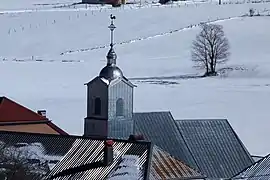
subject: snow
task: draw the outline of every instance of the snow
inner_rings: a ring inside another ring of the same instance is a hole
[[[1,24],[0,33],[0,73],[0,95],[9,97],[33,110],[46,109],[49,117],[53,122],[71,134],[82,134],[84,121],[86,114],[86,88],[84,84],[97,76],[102,67],[106,65],[106,55],[109,48],[109,14],[113,13],[117,17],[115,35],[116,44],[115,49],[118,56],[117,63],[126,77],[131,78],[132,82],[137,85],[135,89],[134,106],[135,111],[151,111],[170,110],[176,119],[207,118],[227,118],[243,142],[251,153],[257,155],[267,155],[270,151],[270,145],[266,143],[269,136],[268,125],[268,113],[270,85],[269,61],[270,57],[268,45],[270,38],[268,31],[270,25],[269,16],[251,17],[240,17],[248,12],[251,7],[266,15],[270,9],[270,3],[258,3],[230,4],[218,6],[214,3],[190,3],[158,7],[151,5],[146,5],[142,8],[130,5],[113,9],[106,7],[100,10],[97,6],[88,9],[78,8],[70,8],[56,9],[51,6],[41,7],[34,11],[28,11],[36,8],[31,0],[25,0],[25,4],[14,0],[0,2],[0,20]],[[231,57],[222,76],[218,77],[198,79],[193,77],[202,72],[192,68],[193,64],[190,60],[190,50],[191,44],[199,30],[197,24],[203,21],[210,21],[222,24],[231,46]],[[71,3],[63,0],[62,4]]]
[[[139,157],[135,155],[123,155],[121,159],[121,161],[119,165],[117,166],[115,172],[114,170],[110,176],[109,174],[108,180],[125,180],[127,179],[132,180],[136,180],[140,179],[140,168],[138,162],[139,164]]]

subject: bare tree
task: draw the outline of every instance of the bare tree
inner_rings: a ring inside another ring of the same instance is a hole
[[[217,64],[224,63],[227,61],[230,54],[229,51],[229,44],[228,40],[225,36],[222,25],[210,24],[201,24],[201,32],[197,35],[195,40],[193,42],[192,47],[192,51],[191,53],[192,59],[195,63],[195,67],[205,69],[205,73],[204,76],[210,76],[217,75],[216,68]]]
[[[0,141],[0,179],[7,180],[16,180],[20,179],[25,180],[36,180],[40,179],[47,173],[49,169],[47,163],[48,162],[43,162],[41,161],[42,157],[38,158],[37,158],[36,154],[28,150],[19,148],[14,146],[10,146]]]

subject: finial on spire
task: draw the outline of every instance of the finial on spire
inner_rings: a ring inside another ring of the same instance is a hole
[[[114,65],[116,64],[116,60],[117,56],[113,48],[114,44],[114,40],[113,37],[114,39],[113,34],[114,36],[113,32],[116,27],[114,24],[114,20],[117,18],[111,14],[111,16],[110,14],[111,24],[107,27],[109,28],[111,32],[111,36],[110,49],[107,55],[107,65],[111,65],[114,64]]]
[[[113,42],[113,34],[114,36],[113,32],[116,27],[114,24],[114,20],[117,18],[111,14],[110,16],[111,22],[110,26],[107,27],[110,29],[111,33],[111,41],[110,46],[112,47],[114,45]]]

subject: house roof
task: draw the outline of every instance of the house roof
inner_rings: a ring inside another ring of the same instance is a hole
[[[44,123],[46,124],[60,134],[64,135],[68,135],[65,131],[61,129],[53,123],[47,118],[43,116],[42,116],[35,112],[29,109],[10,99],[6,97],[0,97],[0,126],[12,125],[31,124],[37,124]]]
[[[168,153],[163,150],[159,147],[155,145],[154,144],[153,148],[151,164],[150,175],[150,180],[159,180],[180,179],[178,180],[185,179],[204,179],[205,177],[198,172],[187,165],[183,162],[175,158]]]
[[[269,154],[262,159],[253,164],[239,173],[230,179],[234,180],[238,179],[253,180],[269,180],[270,178],[270,154]]]
[[[61,161],[56,162],[53,168],[44,179],[68,179],[70,178],[79,180],[80,179],[84,180],[89,178],[95,180],[105,179],[108,175],[112,173],[119,164],[123,155],[132,155],[138,157],[140,168],[139,176],[143,179],[147,178],[150,165],[149,159],[152,147],[150,142],[133,142],[126,140],[113,139],[114,159],[113,164],[106,166],[99,166],[98,162],[103,159],[103,148],[105,139],[96,139],[78,136],[52,135],[44,134],[28,133],[8,132],[0,131],[0,140],[10,145],[23,144],[25,143],[30,144],[42,144],[44,148],[43,152],[44,154],[44,158],[50,155],[61,157]]]
[[[0,121],[1,123],[6,122],[23,122],[40,121],[44,121],[48,120],[47,118],[42,116],[23,106],[11,100],[6,97],[0,97]]]
[[[190,151],[184,141],[170,112],[154,112],[134,113],[133,119],[134,117],[134,128],[134,132],[137,134],[143,134],[146,139],[151,141],[154,144],[158,146],[176,158],[185,162],[193,168],[198,169],[198,168]]]
[[[227,120],[219,120],[215,119],[213,120],[178,120],[176,121],[181,134],[185,141],[201,171],[203,173],[209,178],[229,178],[238,172],[244,169],[254,163],[252,158],[245,147],[232,128]]]

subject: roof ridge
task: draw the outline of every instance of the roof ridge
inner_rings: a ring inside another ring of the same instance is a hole
[[[75,135],[71,135],[53,134],[36,133],[28,132],[23,132],[7,131],[1,130],[0,132],[0,136],[2,134],[19,135],[26,135],[35,136],[52,137],[64,137],[72,139],[74,138],[74,139],[78,138],[77,139],[81,138],[80,139],[88,140],[87,139],[104,141],[105,140],[111,140],[119,142],[133,143],[136,144],[146,144],[151,145],[151,142],[149,141],[132,141],[124,139],[122,139],[106,138],[107,139],[100,137],[101,138],[95,137],[91,137]]]
[[[164,111],[160,110],[161,111],[153,111],[145,112],[147,111],[139,112],[134,112],[134,114],[140,114],[153,113],[170,113],[171,115],[171,111],[167,110],[168,111]]]

